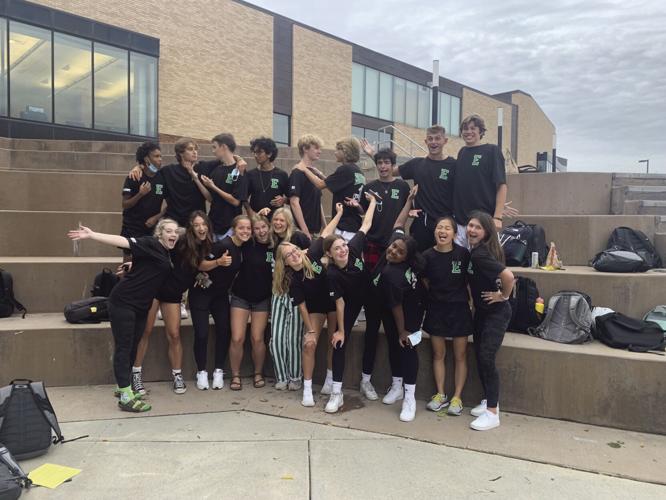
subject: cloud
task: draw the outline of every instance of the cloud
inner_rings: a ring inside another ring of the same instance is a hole
[[[638,159],[650,158],[651,171],[666,172],[666,142],[663,131],[666,119],[666,7],[662,0],[616,1],[611,0],[561,1],[546,5],[526,0],[482,1],[465,4],[450,1],[424,2],[416,0],[371,0],[360,2],[341,0],[334,2],[291,0],[254,0],[258,5],[400,60],[430,70],[433,58],[440,58],[440,74],[448,78],[491,94],[520,89],[532,95],[556,126],[558,135],[558,153],[568,158],[570,170],[642,171],[645,167],[637,163]]]

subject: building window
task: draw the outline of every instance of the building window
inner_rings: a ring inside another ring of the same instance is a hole
[[[405,108],[406,86],[406,81],[403,79],[395,77],[393,81],[393,121],[400,123],[405,123]]]
[[[147,136],[156,136],[157,128],[156,118],[157,114],[157,81],[158,75],[156,58],[141,54],[130,52],[130,133],[134,135]]]
[[[450,117],[451,123],[451,129],[450,134],[455,136],[459,136],[459,130],[461,119],[460,115],[461,109],[461,103],[460,98],[451,96],[451,113]]]
[[[360,139],[363,138],[367,139],[371,144],[375,145],[377,149],[387,148],[392,149],[392,136],[386,132],[368,129],[362,127],[352,126],[352,135]]]
[[[451,96],[440,92],[439,95],[439,101],[438,105],[439,109],[439,124],[445,128],[447,133],[452,134],[451,125]]]
[[[95,115],[95,128],[98,129],[124,133],[128,133],[128,51],[99,43],[94,43],[95,53],[94,57],[95,79],[94,111]]]
[[[408,80],[406,83],[406,95],[405,118],[405,124],[409,126],[415,127],[417,126],[418,106],[417,84]]]
[[[431,101],[432,97],[432,92],[430,88],[426,86],[418,86],[418,128],[426,128],[431,125],[432,113],[432,105]]]
[[[391,75],[384,73],[380,73],[379,90],[379,118],[386,120],[392,120],[393,116],[392,110],[393,104],[393,78]]]
[[[92,128],[92,43],[87,40],[58,33],[54,33],[54,77],[55,123],[72,126]]]
[[[365,67],[357,63],[353,63],[352,68],[352,111],[360,114],[364,114],[365,78]]]
[[[278,146],[283,146],[288,147],[290,144],[290,116],[281,114],[275,113],[273,115],[273,138]]]
[[[366,68],[365,73],[365,114],[369,116],[378,116],[379,104],[379,71],[370,68]]]
[[[43,122],[51,122],[52,118],[51,52],[51,31],[17,22],[9,22],[10,29],[9,72],[10,73],[11,99],[10,108],[12,117]]]
[[[0,115],[7,116],[7,72],[8,62],[7,58],[8,54],[7,47],[7,22],[5,18],[0,18]]]

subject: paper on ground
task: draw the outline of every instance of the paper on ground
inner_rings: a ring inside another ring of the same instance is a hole
[[[82,470],[69,467],[46,463],[35,469],[28,474],[29,479],[33,482],[33,484],[53,489],[80,473]]]

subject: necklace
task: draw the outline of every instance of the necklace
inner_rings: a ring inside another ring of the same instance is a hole
[[[264,186],[263,175],[263,170],[259,169],[258,169],[262,191],[264,193],[270,188],[271,184],[271,175],[270,173],[272,169],[268,171],[269,177],[269,181],[268,186]]]

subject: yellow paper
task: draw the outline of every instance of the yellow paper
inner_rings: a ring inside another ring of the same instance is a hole
[[[28,475],[29,479],[32,480],[33,484],[53,489],[80,473],[81,470],[69,467],[46,463],[31,472]]]

